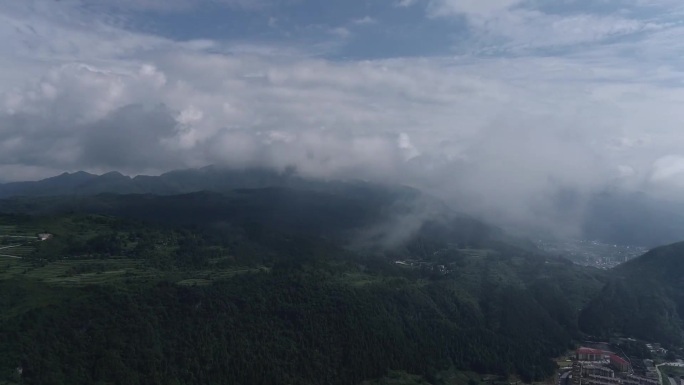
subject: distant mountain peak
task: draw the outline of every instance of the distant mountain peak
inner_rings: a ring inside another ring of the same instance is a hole
[[[129,176],[124,175],[121,173],[117,171],[112,171],[101,175],[100,178],[104,178],[111,179],[115,178],[122,179],[131,179],[131,177]]]
[[[76,175],[81,176],[85,175],[86,176],[97,176],[95,175],[82,170],[79,170],[81,171],[77,171],[70,174],[72,175]],[[67,174],[69,173],[65,173],[63,174]]]
[[[137,193],[141,194],[170,195],[191,193],[205,190],[217,192],[223,192],[244,188],[248,189],[272,187],[310,187],[320,182],[298,176],[291,170],[281,171],[264,168],[236,169],[214,165],[210,165],[205,167],[194,169],[173,170],[158,176],[139,175],[133,178],[116,171],[108,172],[99,176],[82,171],[71,173],[63,173],[57,176],[37,181],[0,184],[0,198],[16,196],[84,195],[90,195],[103,193],[124,194]]]
[[[68,179],[81,178],[94,178],[98,176],[84,171],[78,171],[73,173],[65,172],[56,176],[44,179],[44,180],[65,179],[70,178]],[[19,183],[23,183],[25,182],[21,182]]]

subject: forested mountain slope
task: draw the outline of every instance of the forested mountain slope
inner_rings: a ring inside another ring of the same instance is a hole
[[[236,190],[223,193],[202,192],[175,196],[135,195],[105,195],[74,197],[17,198],[0,201],[3,228],[31,228],[54,235],[17,259],[3,259],[0,268],[0,379],[29,384],[162,384],[245,383],[351,384],[380,377],[392,370],[403,370],[440,384],[439,371],[450,369],[519,376],[526,381],[547,378],[555,369],[550,358],[569,348],[578,336],[578,310],[603,287],[605,275],[544,254],[523,240],[512,238],[496,227],[450,211],[410,189],[391,189],[364,184],[330,184],[325,188],[276,188]]]
[[[169,195],[203,191],[224,192],[239,188],[290,187],[312,187],[322,182],[301,178],[291,171],[280,172],[264,169],[229,169],[213,166],[208,166],[198,169],[176,170],[165,173],[159,176],[151,176],[141,175],[133,177],[125,176],[118,172],[111,172],[101,175],[92,174],[82,171],[71,173],[66,173],[53,177],[37,181],[5,183],[0,185],[0,198],[16,196],[94,195],[102,193],[131,194],[146,194]]]
[[[587,332],[601,336],[607,336],[613,333],[620,333],[649,340],[659,341],[668,345],[681,345],[684,340],[684,322],[682,318],[684,311],[684,243],[678,243],[653,249],[644,255],[619,266],[611,271],[612,278],[600,294],[582,313],[580,319],[582,327]]]

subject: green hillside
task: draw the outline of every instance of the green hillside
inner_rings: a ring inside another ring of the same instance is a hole
[[[447,383],[439,373],[446,370],[466,370],[503,376],[516,375],[526,381],[546,379],[556,370],[551,358],[571,347],[578,334],[578,310],[602,289],[604,275],[543,254],[525,241],[511,238],[499,229],[443,209],[431,216],[432,203],[405,191],[355,184],[314,190],[274,188],[160,197],[149,195],[105,195],[76,198],[14,199],[0,202],[5,221],[19,220],[54,235],[21,259],[0,260],[0,380],[33,384],[168,384],[242,383],[355,384],[403,371],[433,383]],[[403,229],[410,219],[411,231],[397,233],[397,222]]]
[[[619,266],[612,271],[612,278],[600,294],[582,313],[580,319],[582,328],[589,333],[600,336],[606,336],[617,333],[638,337],[647,340],[658,341],[670,346],[680,346],[684,341],[684,322],[681,316],[684,312],[684,242],[653,249],[644,255]]]

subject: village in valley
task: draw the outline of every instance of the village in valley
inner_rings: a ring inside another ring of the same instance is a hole
[[[643,247],[626,245],[608,244],[593,240],[576,240],[554,241],[546,241],[538,240],[535,245],[541,250],[554,255],[565,258],[579,265],[594,267],[605,270],[610,269],[646,253],[648,249]]]
[[[649,343],[643,344],[652,358],[635,357],[629,356],[616,344],[600,343],[588,343],[570,354],[563,362],[559,362],[561,369],[558,375],[557,385],[684,385],[684,364],[681,360],[671,361],[665,359],[665,357],[672,358],[670,353],[658,343]],[[632,339],[620,339],[630,343],[638,343]]]

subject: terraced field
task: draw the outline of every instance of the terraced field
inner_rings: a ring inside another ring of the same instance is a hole
[[[0,236],[16,236],[25,237],[36,238],[36,234],[43,232],[43,229],[36,228],[35,226],[26,226],[19,224],[14,224],[4,223],[0,222]]]
[[[13,256],[22,257],[29,255],[34,251],[35,247],[31,244],[22,244],[20,245],[7,247],[7,248],[0,247],[0,254],[8,254]]]
[[[24,278],[52,285],[65,286],[81,286],[107,284],[152,283],[164,280],[190,286],[207,285],[217,280],[228,279],[236,275],[258,270],[242,267],[210,268],[223,262],[225,258],[213,258],[209,267],[196,270],[158,269],[144,259],[136,259],[113,255],[101,256],[84,254],[68,254],[57,259],[35,257],[38,246],[52,247],[53,242],[71,236],[82,241],[92,239],[102,234],[109,234],[113,232],[111,218],[97,217],[86,217],[46,218],[21,221],[6,217],[0,216],[0,280]],[[55,234],[51,240],[39,241],[37,235],[45,232]],[[163,253],[169,240],[162,240],[156,250]],[[126,248],[130,250],[137,246],[124,235],[127,241]]]
[[[21,259],[4,258],[0,260],[0,280],[5,280],[22,277],[54,285],[65,286],[80,286],[121,283],[132,283],[157,282],[163,280],[170,281],[189,286],[210,284],[215,281],[258,270],[245,268],[227,269],[207,271],[203,270],[182,272],[162,271],[145,265],[143,260],[125,259],[93,260],[88,259],[80,260],[64,260],[38,265],[34,262]]]
[[[35,243],[38,241],[32,240],[30,241],[14,239],[8,242],[2,242],[2,238],[0,238],[0,258],[23,258],[30,255],[35,249]]]
[[[35,249],[35,245],[38,241],[37,234],[43,231],[31,226],[26,226],[18,224],[7,223],[6,221],[0,221],[0,262],[7,259],[13,259],[22,258],[32,253]]]

